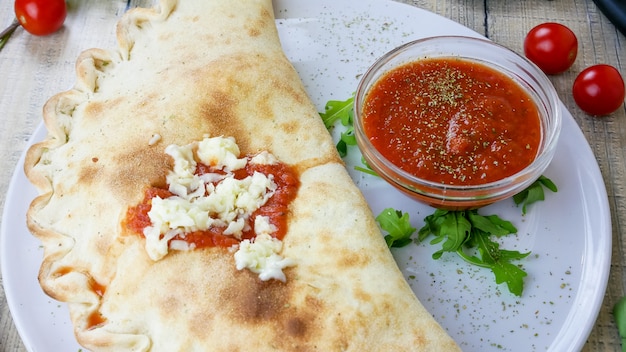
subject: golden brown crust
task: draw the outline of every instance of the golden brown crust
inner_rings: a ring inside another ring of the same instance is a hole
[[[40,192],[28,211],[28,228],[42,241],[45,251],[39,278],[45,293],[68,304],[78,341],[89,349],[105,351],[191,351],[196,350],[239,351],[254,349],[258,351],[355,351],[372,350],[399,351],[414,350],[435,351],[458,350],[454,343],[421,306],[405,282],[381,236],[366,203],[343,166],[332,141],[293,68],[281,51],[270,0],[224,1],[196,0],[162,0],[158,8],[130,10],[117,27],[119,47],[115,52],[93,49],[80,54],[76,67],[78,82],[73,90],[54,96],[43,108],[48,137],[28,150],[24,171]],[[235,136],[243,154],[267,150],[299,172],[301,186],[291,207],[289,229],[284,241],[283,255],[296,260],[296,265],[286,269],[287,283],[274,280],[263,282],[249,270],[237,271],[231,251],[221,248],[171,252],[156,263],[147,256],[143,239],[121,226],[127,209],[141,201],[145,187],[165,185],[165,176],[173,161],[163,153],[168,144],[186,145],[205,136]]]

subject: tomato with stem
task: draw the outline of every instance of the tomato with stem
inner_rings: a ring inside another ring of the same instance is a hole
[[[31,34],[38,35],[47,35],[55,32],[62,27],[66,17],[67,11],[65,0],[16,0],[14,4],[14,9],[16,17],[12,23],[0,33],[0,51],[18,27],[22,27]]]
[[[66,5],[65,0],[15,0],[14,8],[17,19],[23,28],[30,33],[36,35],[48,35],[54,33],[62,27],[66,17]]]
[[[577,56],[578,50],[578,41],[576,35],[566,26],[558,23],[548,22],[537,25],[529,31],[525,38],[523,47],[524,53],[528,59],[537,65],[544,73],[552,75],[564,72],[572,66]]]

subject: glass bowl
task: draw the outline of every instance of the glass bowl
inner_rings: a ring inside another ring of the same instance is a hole
[[[367,164],[386,181],[404,193],[421,202],[440,209],[457,210],[478,208],[512,196],[522,191],[542,175],[553,158],[561,126],[561,106],[556,91],[544,73],[531,62],[509,49],[485,39],[457,36],[443,36],[421,39],[405,44],[389,52],[376,61],[362,77],[355,94],[354,105],[354,124],[357,143]],[[533,161],[519,172],[501,179],[482,184],[466,185],[447,184],[425,180],[402,169],[385,158],[374,146],[364,130],[363,109],[369,91],[376,82],[389,71],[399,66],[426,58],[452,58],[472,61],[489,67],[503,73],[519,85],[533,100],[539,112],[540,120],[540,140],[536,155]]]

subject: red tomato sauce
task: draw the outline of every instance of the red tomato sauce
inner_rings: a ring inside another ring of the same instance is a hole
[[[90,314],[87,317],[86,325],[86,329],[93,329],[100,326],[108,321],[107,320],[99,311],[95,311]]]
[[[487,66],[466,60],[451,58],[434,58],[415,61],[394,69],[382,76],[373,86],[366,96],[363,111],[363,122],[365,133],[376,149],[396,166],[413,175],[434,182],[453,185],[473,185],[489,183],[512,175],[529,165],[536,157],[541,138],[540,118],[538,109],[528,93],[509,77]]]
[[[299,185],[299,181],[295,172],[287,165],[280,163],[266,165],[247,163],[246,167],[235,172],[235,178],[242,179],[257,172],[267,175],[273,175],[277,188],[265,204],[250,215],[250,228],[243,232],[242,239],[250,239],[255,237],[254,226],[254,219],[260,215],[269,217],[270,222],[277,230],[271,234],[276,238],[282,240],[287,232],[288,222],[289,205],[296,195]],[[146,189],[143,201],[139,204],[128,209],[125,224],[132,231],[143,236],[143,229],[152,224],[148,214],[151,209],[151,202],[154,197],[166,198],[173,195],[168,189],[153,187]],[[238,239],[232,236],[223,234],[227,227],[212,227],[206,230],[190,232],[180,236],[176,236],[171,240],[182,240],[190,244],[194,244],[196,248],[211,247],[230,247],[239,243]],[[197,164],[196,174],[201,175],[205,173],[224,173],[204,164]]]
[[[98,311],[93,311],[87,318],[87,324],[86,329],[92,329],[105,323],[108,320]],[[101,297],[105,294],[107,287],[96,282],[95,280],[91,279],[90,282],[91,288],[97,295]]]
[[[94,311],[86,317],[86,329],[92,329],[99,326],[103,324],[107,321],[105,317],[98,311]],[[89,282],[91,290],[100,297],[104,296],[107,288],[106,286],[99,283],[94,279],[90,277]],[[55,270],[55,276],[60,277],[77,271],[75,268],[67,267],[61,267]]]

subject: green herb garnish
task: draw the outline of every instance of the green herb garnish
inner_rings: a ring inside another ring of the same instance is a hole
[[[619,335],[621,338],[622,352],[626,352],[626,297],[622,297],[615,305],[613,309],[613,313],[614,317],[618,330]]]
[[[379,177],[379,176],[369,165],[363,156],[361,156],[361,163],[365,166],[355,166],[354,169],[361,172],[372,175],[373,176]]]
[[[538,201],[543,201],[545,198],[544,187],[554,192],[558,192],[557,186],[548,178],[542,175],[533,183],[523,191],[513,196],[513,199],[516,205],[522,205],[522,214],[525,215],[527,211],[527,206],[528,206]]]
[[[347,129],[341,133],[341,137],[336,146],[339,153],[342,158],[346,156],[348,152],[348,146],[352,145],[356,145],[356,139],[354,134],[353,119],[354,114],[353,107],[354,96],[344,101],[331,100],[326,103],[325,108],[325,112],[319,113],[327,129],[332,129],[337,121],[340,120],[342,125],[347,127]]]
[[[348,155],[349,146],[356,146],[357,144],[353,126],[354,108],[354,95],[345,101],[333,100],[328,101],[325,106],[325,112],[320,112],[319,114],[326,128],[330,130],[334,127],[337,121],[341,121],[341,125],[345,126],[345,130],[341,132],[339,140],[336,145],[336,148],[341,157],[344,158]],[[362,157],[361,159],[363,166],[354,166],[355,170],[376,176],[378,176],[376,172],[372,170]]]
[[[331,129],[334,125],[337,120],[341,120],[343,125],[346,126],[351,123],[353,116],[353,106],[354,96],[344,101],[331,100],[326,103],[324,113],[319,113],[327,129]]]
[[[410,221],[409,214],[392,208],[387,208],[380,213],[376,218],[376,220],[382,229],[388,233],[384,238],[389,248],[390,247],[403,247],[411,243],[411,235],[417,230],[411,226]]]
[[[429,243],[434,244],[441,244],[441,249],[433,254],[433,259],[439,259],[446,252],[455,253],[469,263],[482,267],[489,268],[494,273],[497,284],[506,283],[509,291],[517,296],[521,296],[523,290],[524,278],[528,274],[510,261],[522,259],[528,256],[531,252],[523,253],[515,251],[501,249],[499,244],[491,237],[500,237],[518,232],[515,226],[510,222],[502,219],[496,215],[482,216],[475,210],[451,211],[437,209],[433,214],[424,218],[425,224],[418,232],[419,241],[425,241],[431,234],[436,237]]]

